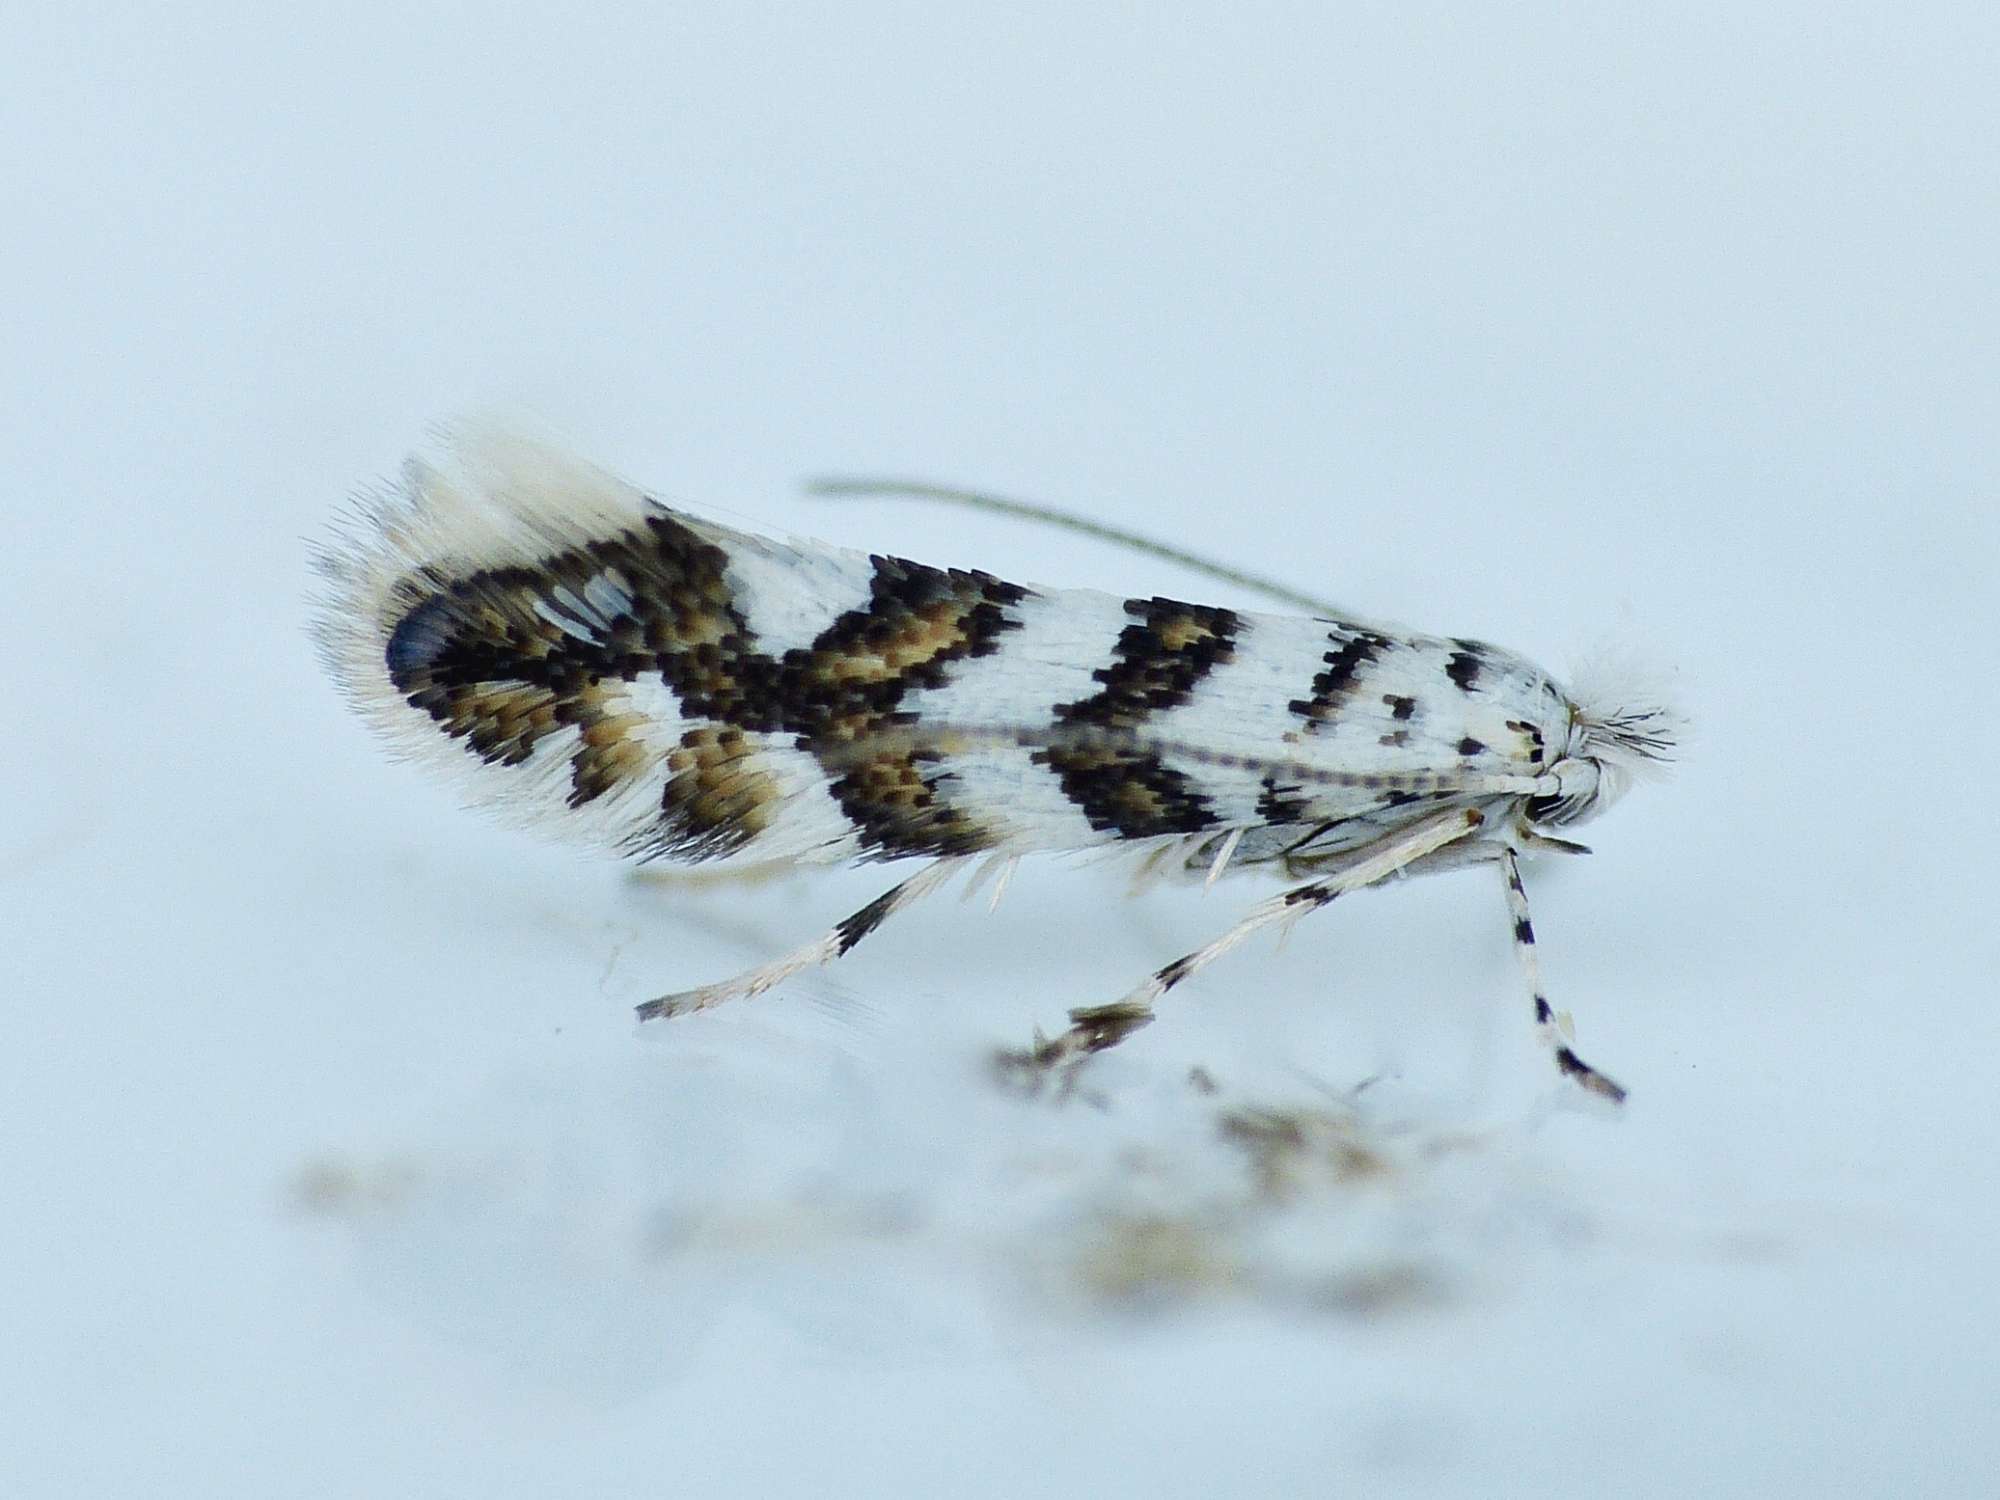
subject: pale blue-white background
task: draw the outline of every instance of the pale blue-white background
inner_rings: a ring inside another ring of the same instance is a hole
[[[15,5],[0,52],[1,678],[11,710],[0,843],[7,1046],[0,1067],[0,1489],[20,1497],[781,1494],[1983,1494],[1994,1470],[1993,1291],[1995,568],[1999,23],[1981,5],[834,5],[161,7]],[[768,955],[870,897],[879,870],[743,891],[635,889],[616,870],[487,826],[373,747],[321,678],[306,640],[306,537],[443,416],[499,409],[671,494],[786,528],[1046,582],[1247,602],[1155,565],[1052,535],[895,506],[832,508],[797,496],[808,473],[887,468],[1054,500],[1276,573],[1374,614],[1508,643],[1559,669],[1608,644],[1667,672],[1700,724],[1692,759],[1593,829],[1595,858],[1530,874],[1551,982],[1590,1055],[1634,1089],[1622,1119],[1568,1107],[1528,1045],[1491,882],[1473,873],[1360,899],[1217,971],[1097,1077],[1107,1108],[1023,1109],[983,1088],[978,1053],[1118,990],[1265,891],[1253,881],[1124,903],[1117,872],[1030,864],[997,914],[939,899],[817,985],[681,1029],[636,1032],[630,1003]],[[1393,1173],[1311,1198],[1135,1308],[1090,1300],[1104,1217],[1185,1222],[1242,1176],[1183,1074],[1197,1061],[1249,1103],[1332,1106],[1361,1081]]]

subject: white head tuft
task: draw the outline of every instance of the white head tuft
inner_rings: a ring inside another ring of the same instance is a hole
[[[1580,667],[1567,694],[1572,716],[1567,740],[1552,771],[1561,790],[1534,799],[1529,805],[1530,818],[1541,824],[1568,825],[1591,819],[1621,797],[1636,780],[1663,776],[1687,738],[1688,720],[1671,704],[1669,674],[1636,663],[1629,657],[1602,653]]]
[[[1602,651],[1580,663],[1571,683],[1569,696],[1577,714],[1573,753],[1594,759],[1624,780],[1662,777],[1689,737],[1689,720],[1674,704],[1672,672],[1621,651]]]

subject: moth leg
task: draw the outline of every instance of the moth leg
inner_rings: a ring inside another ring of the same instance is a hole
[[[947,882],[969,862],[969,856],[953,856],[939,859],[864,906],[817,939],[777,959],[719,982],[653,999],[637,1007],[639,1020],[677,1017],[708,1009],[728,1001],[760,994],[800,971],[828,964],[852,950],[863,939],[896,914]]]
[[[631,884],[675,890],[706,889],[718,888],[749,889],[795,874],[799,867],[795,860],[771,860],[747,865],[733,865],[716,868],[703,865],[691,866],[648,865],[627,871],[626,878]]]
[[[1290,922],[1329,904],[1343,894],[1369,886],[1473,833],[1486,819],[1477,809],[1449,811],[1420,823],[1332,875],[1294,887],[1251,908],[1242,919],[1211,942],[1160,968],[1116,1003],[1071,1010],[1069,1030],[1052,1039],[1038,1035],[1029,1048],[1001,1051],[996,1061],[1004,1077],[1033,1087],[1051,1070],[1073,1067],[1090,1055],[1112,1047],[1154,1019],[1153,1002],[1264,928]]]
[[[1557,1017],[1545,995],[1526,894],[1515,850],[1502,846],[1499,863],[1503,876],[1513,927],[1514,948],[1532,998],[1534,1022],[1539,1039],[1548,1047],[1560,1071],[1587,1090],[1615,1103],[1624,1101],[1627,1090],[1581,1059],[1571,1046],[1564,1021]]]

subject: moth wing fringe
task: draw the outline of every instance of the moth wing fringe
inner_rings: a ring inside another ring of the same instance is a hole
[[[497,425],[469,422],[442,431],[438,461],[413,455],[395,480],[357,494],[312,558],[317,579],[311,631],[323,662],[346,698],[396,759],[428,765],[468,801],[516,827],[644,860],[670,853],[704,859],[704,851],[670,848],[659,819],[666,756],[684,725],[667,719],[671,696],[630,683],[613,689],[614,705],[636,729],[621,748],[621,774],[598,795],[580,803],[573,797],[573,757],[583,739],[580,727],[565,724],[542,735],[522,764],[490,765],[411,704],[392,678],[388,652],[396,627],[427,601],[445,596],[453,581],[490,569],[521,567],[639,528],[668,510],[635,486],[557,448]],[[743,861],[839,859],[838,841],[815,828],[810,844],[793,848],[773,839],[743,850]],[[605,601],[556,590],[536,607],[560,628],[585,627]],[[785,808],[820,791],[795,779],[780,787],[763,810],[772,826],[785,826]],[[670,514],[705,537],[736,544],[734,531],[676,511]]]

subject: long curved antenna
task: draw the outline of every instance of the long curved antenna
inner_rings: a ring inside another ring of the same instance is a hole
[[[1216,580],[1260,594],[1272,600],[1314,614],[1350,619],[1356,616],[1331,603],[1265,577],[1222,564],[1149,537],[1041,504],[924,482],[892,478],[835,476],[808,481],[806,493],[829,498],[866,496],[925,500],[1036,522],[1117,545],[1137,553],[1173,563]]]
[[[1111,725],[1065,723],[1041,725],[943,721],[897,724],[861,732],[836,744],[822,744],[814,751],[829,765],[859,764],[884,751],[962,753],[984,747],[1090,751],[1168,756],[1179,761],[1272,778],[1283,784],[1433,795],[1484,797],[1557,796],[1562,781],[1549,771],[1480,771],[1458,762],[1408,771],[1380,772],[1345,769],[1289,757],[1212,746],[1166,734]]]

